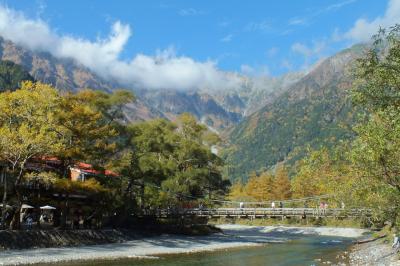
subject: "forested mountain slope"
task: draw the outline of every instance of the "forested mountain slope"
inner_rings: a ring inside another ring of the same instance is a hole
[[[249,172],[256,170],[267,169],[282,161],[292,164],[304,155],[308,147],[316,148],[322,145],[333,146],[341,140],[352,138],[351,125],[355,122],[356,114],[347,95],[351,84],[351,66],[355,59],[362,54],[363,46],[358,45],[343,51],[325,60],[315,67],[304,77],[293,85],[273,102],[245,119],[232,130],[228,137],[228,145],[224,153],[227,163],[227,173],[231,179],[246,179]]]

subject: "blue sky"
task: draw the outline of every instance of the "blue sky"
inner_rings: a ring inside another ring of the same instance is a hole
[[[379,25],[388,26],[400,20],[400,4],[398,0],[386,1],[364,0],[294,0],[266,1],[260,0],[242,1],[238,0],[198,1],[173,0],[169,1],[144,1],[70,0],[66,1],[50,0],[24,0],[12,1],[2,0],[3,7],[16,13],[27,21],[44,24],[52,34],[58,38],[66,37],[93,43],[104,43],[110,36],[110,28],[117,23],[130,29],[115,55],[117,60],[129,62],[139,54],[155,58],[159,54],[166,54],[164,58],[183,58],[193,60],[193,64],[206,64],[218,70],[243,72],[252,75],[279,75],[289,71],[304,70],[317,61],[357,42],[366,41]],[[32,49],[47,49],[43,43]],[[27,40],[18,39],[20,43],[30,46]],[[214,75],[207,72],[204,76]]]

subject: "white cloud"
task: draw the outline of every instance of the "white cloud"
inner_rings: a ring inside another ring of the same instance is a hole
[[[322,13],[324,11],[335,11],[343,7],[352,3],[356,2],[358,0],[345,0],[347,1],[343,1],[335,4],[330,5],[326,7],[322,10],[321,9]]]
[[[304,57],[308,57],[312,55],[312,50],[304,44],[300,43],[296,42],[298,43],[294,43],[291,47],[291,50],[296,53],[298,53],[304,56]]]
[[[312,46],[310,47],[304,44],[298,42],[293,44],[291,47],[291,50],[296,53],[298,53],[304,56],[304,57],[308,57],[317,56],[321,55],[324,50],[327,46],[325,41],[314,41]]]
[[[313,44],[310,46],[297,42],[292,45],[291,48],[292,52],[302,55],[304,58],[304,62],[303,69],[305,69],[309,68],[312,63],[316,60],[318,60],[324,57],[324,52],[328,49],[327,42],[325,41],[313,41]]]
[[[220,39],[221,42],[231,42],[233,38],[233,34],[229,34]]]
[[[195,89],[203,87],[214,89],[234,87],[239,83],[239,79],[218,70],[215,62],[211,60],[199,62],[185,56],[177,56],[172,48],[159,51],[153,56],[138,54],[130,60],[124,61],[119,58],[132,33],[130,26],[117,21],[112,26],[110,34],[105,38],[92,41],[85,39],[57,34],[47,23],[39,19],[29,19],[20,12],[0,6],[0,35],[6,39],[32,50],[49,52],[59,58],[72,58],[84,65],[104,78],[117,80],[123,85],[133,88],[136,87],[152,89],[160,89],[164,88],[175,89]]]
[[[226,20],[223,20],[220,22],[218,24],[219,27],[226,27],[230,25],[232,23],[230,21],[225,19]]]
[[[340,9],[357,1],[358,0],[345,0],[343,1],[316,9],[308,9],[309,14],[306,15],[301,17],[301,16],[292,17],[288,22],[289,27],[290,26],[300,26],[309,25],[315,23],[316,19],[324,14],[337,11]],[[287,34],[282,34],[285,35]]]
[[[378,31],[379,27],[383,27],[385,28],[393,25],[400,22],[400,0],[390,0],[387,7],[384,16],[379,16],[371,20],[365,19],[366,18],[361,18],[357,20],[352,28],[342,35],[342,38],[349,39],[356,42],[362,42],[369,41],[374,34]]]
[[[178,14],[181,16],[193,16],[200,15],[204,14],[204,12],[193,8],[185,8],[187,9],[183,9],[179,10]]]
[[[289,60],[285,59],[283,61],[282,59],[281,66],[281,67],[285,69],[285,70],[292,71],[293,67],[293,65]]]
[[[277,47],[271,47],[271,48],[267,50],[267,55],[268,57],[272,57],[276,56],[279,51],[279,48]]]
[[[244,65],[241,65],[241,73],[242,73],[249,76],[269,76],[270,74],[270,72],[268,66],[265,65],[254,67],[251,66],[246,64],[242,64]]]
[[[247,31],[257,31],[266,32],[272,30],[272,26],[271,25],[268,21],[264,20],[263,21],[253,22],[248,23],[245,27],[244,30]]]
[[[252,67],[248,65],[244,64],[242,65],[241,66],[241,72],[245,74],[251,74],[255,72],[255,69]]]
[[[297,25],[303,25],[307,24],[307,20],[306,18],[294,17],[295,18],[291,18],[288,23],[288,25],[294,26]]]

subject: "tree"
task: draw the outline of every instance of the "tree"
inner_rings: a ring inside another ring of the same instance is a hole
[[[57,104],[59,97],[56,91],[49,86],[40,83],[24,82],[20,90],[13,92],[6,92],[1,94],[0,101],[0,132],[0,157],[10,165],[12,176],[14,179],[14,191],[17,197],[19,206],[21,205],[22,196],[20,193],[19,187],[26,168],[26,163],[33,158],[56,153],[63,148],[63,138],[57,133],[59,126],[56,121],[54,114],[58,108]],[[19,209],[14,217],[12,226],[18,227],[18,219]]]
[[[386,30],[382,29],[374,37],[374,41],[372,47],[367,51],[366,55],[358,60],[355,74],[356,80],[354,87],[352,91],[352,96],[355,103],[365,108],[369,113],[364,119],[355,129],[358,134],[358,138],[354,141],[353,151],[354,166],[361,177],[368,183],[372,184],[376,182],[381,182],[381,186],[373,186],[376,187],[387,186],[387,189],[380,189],[380,195],[385,197],[395,205],[387,211],[392,213],[390,220],[396,221],[399,208],[399,204],[394,198],[399,198],[400,194],[400,163],[399,159],[400,153],[400,74],[400,24]],[[396,197],[392,195],[396,191]]]
[[[298,170],[291,183],[292,191],[294,198],[302,198],[316,196],[320,195],[327,194],[329,190],[328,185],[330,182],[330,177],[335,176],[331,168],[332,162],[327,149],[323,147],[323,149],[315,151],[310,151],[307,157],[299,162],[297,166]]]
[[[274,190],[274,177],[271,173],[266,171],[266,172],[261,173],[259,177],[258,178],[258,188],[257,186],[256,192],[258,200],[263,201],[274,200],[274,195],[275,197]]]
[[[399,65],[400,55],[400,25],[398,24],[386,30],[381,28],[378,33],[373,36],[373,44],[365,53],[363,57],[359,58],[356,62],[356,66],[354,69],[355,80],[352,91],[352,99],[357,104],[372,111],[385,110],[388,108],[400,108],[400,77],[399,73],[400,69]]]
[[[23,81],[34,81],[33,77],[19,65],[16,64],[10,61],[4,60],[5,61],[0,61],[0,93],[6,91],[13,91],[21,87]]]
[[[142,203],[144,195],[148,202],[161,202],[160,198],[168,197],[176,203],[180,203],[184,200],[211,198],[225,192],[228,182],[223,180],[220,171],[222,160],[216,155],[211,152],[211,146],[215,144],[218,138],[207,131],[206,127],[197,123],[193,116],[185,114],[178,118],[175,123],[160,119],[130,125],[127,130],[131,136],[131,142],[128,148],[130,154],[125,162],[125,171],[130,168],[130,183],[138,185],[141,190],[139,192]],[[169,200],[164,200],[163,205],[168,204]]]
[[[258,190],[259,186],[259,182],[258,177],[255,173],[252,173],[249,177],[247,182],[245,186],[245,192],[247,196],[252,198],[253,200],[257,200],[260,194]]]
[[[291,193],[292,195],[291,188],[291,183],[289,179],[288,173],[284,165],[280,163],[277,167],[276,171],[273,185],[274,189],[274,198],[278,200],[285,200],[291,198]]]
[[[228,199],[232,201],[238,201],[242,199],[245,196],[244,192],[244,188],[243,184],[239,181],[234,183],[233,184],[230,188],[229,194],[228,195]]]
[[[68,93],[60,98],[59,109],[55,112],[55,116],[60,126],[60,132],[66,143],[56,156],[63,160],[65,175],[69,166],[78,160],[82,160],[92,164],[96,167],[103,168],[107,165],[111,164],[110,160],[115,153],[124,145],[125,141],[122,135],[124,128],[120,121],[123,119],[123,106],[128,103],[134,100],[132,93],[124,91],[116,91],[111,94],[107,94],[99,91],[88,90],[84,90],[77,93]]]

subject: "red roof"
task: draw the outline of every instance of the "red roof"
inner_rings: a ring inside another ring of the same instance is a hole
[[[107,176],[111,176],[116,177],[120,175],[110,170],[105,170],[104,173],[100,171],[94,169],[94,167],[90,164],[82,162],[79,162],[74,165],[74,167],[79,169],[87,173],[92,173],[90,174],[98,175],[103,174]],[[39,170],[40,166],[39,162],[42,163],[50,162],[54,164],[60,164],[62,163],[60,159],[56,157],[45,156],[41,156],[43,157],[34,158],[34,161],[39,163],[30,163],[30,165],[35,166],[36,166]],[[47,167],[51,167],[49,166],[47,165]]]
[[[103,174],[101,171],[95,170],[91,164],[83,163],[84,162],[79,162],[75,164],[75,167],[87,173],[89,173],[97,175]],[[114,172],[109,170],[105,170],[104,173],[107,176],[112,176],[116,177],[119,176],[118,174]]]

